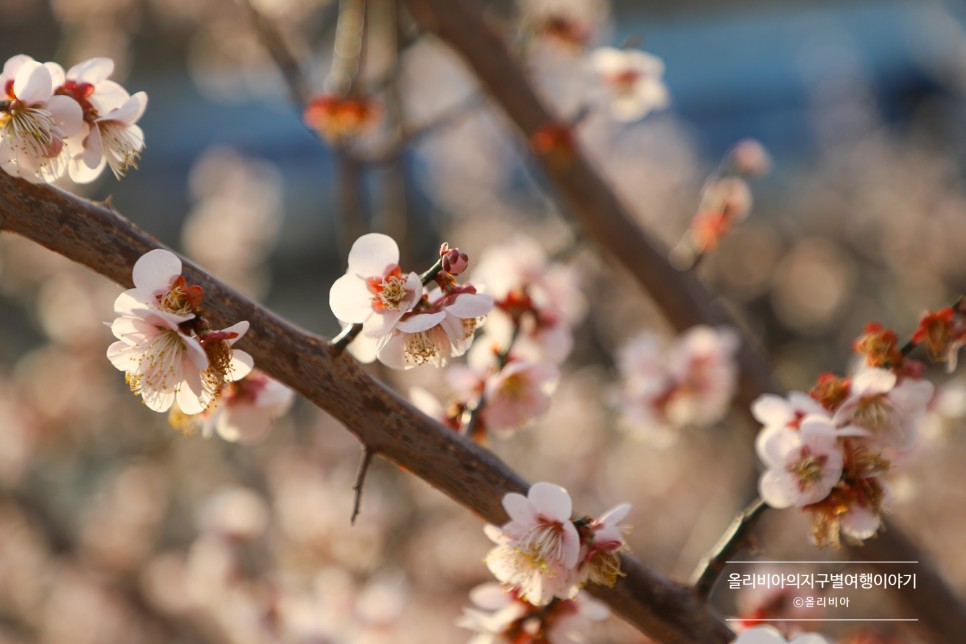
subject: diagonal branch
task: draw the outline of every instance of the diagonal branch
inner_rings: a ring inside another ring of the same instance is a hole
[[[734,319],[692,273],[678,271],[671,267],[662,251],[635,224],[630,212],[576,146],[568,163],[557,163],[548,155],[536,157],[560,199],[588,236],[622,264],[648,292],[676,328],[682,330],[699,323],[737,326]],[[463,58],[494,102],[499,105],[528,141],[543,126],[559,121],[540,101],[520,65],[510,52],[500,35],[490,24],[476,0],[403,0],[406,6],[422,29],[437,36]],[[916,596],[929,599],[919,602],[918,625],[940,639],[966,632],[966,609],[938,574],[921,563],[920,570],[923,578]],[[741,374],[737,403],[745,409],[762,393],[782,391],[767,362],[748,338],[744,338],[738,354]],[[888,531],[863,549],[850,548],[851,555],[856,559],[923,560],[914,544],[902,535],[894,524],[889,524]]]
[[[387,387],[369,376],[353,358],[333,352],[327,340],[297,328],[185,261],[183,273],[188,281],[204,289],[206,314],[216,326],[246,319],[252,327],[238,346],[252,354],[259,368],[295,390],[340,421],[371,452],[376,452],[415,474],[486,520],[498,524],[508,519],[500,503],[506,492],[525,492],[529,485],[493,454],[419,412]],[[131,272],[136,259],[162,244],[110,209],[50,187],[34,185],[0,172],[0,229],[22,235],[121,284],[131,286]],[[626,573],[613,588],[591,587],[592,591],[635,627],[664,643],[727,642],[734,636],[718,617],[697,601],[688,587],[670,580],[631,557],[623,557],[622,570]]]

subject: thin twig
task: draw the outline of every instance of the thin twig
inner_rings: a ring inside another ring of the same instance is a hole
[[[363,324],[357,323],[344,327],[342,331],[331,340],[330,347],[336,356],[347,348],[349,343],[353,341],[363,329]]]
[[[740,549],[749,543],[749,532],[756,523],[758,519],[768,507],[760,498],[755,498],[742,512],[738,513],[719,541],[699,563],[691,577],[691,583],[697,596],[702,600],[706,600],[713,589],[718,577],[725,567],[728,559],[733,556]]]
[[[357,472],[355,481],[352,487],[354,494],[354,498],[352,514],[350,520],[350,524],[354,525],[356,518],[360,512],[362,495],[363,488],[368,471],[374,456],[376,453],[363,443],[361,458]]]

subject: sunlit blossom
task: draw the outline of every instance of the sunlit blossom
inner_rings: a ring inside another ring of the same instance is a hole
[[[601,80],[608,97],[609,110],[614,118],[621,121],[634,121],[644,117],[653,110],[666,107],[670,101],[667,89],[662,79],[665,67],[661,59],[644,51],[603,47],[593,52],[590,57],[591,66]]]
[[[353,245],[349,254],[347,272],[333,284],[330,290],[329,303],[335,316],[346,323],[363,323],[363,333],[368,336],[378,338],[390,333],[403,316],[414,307],[422,296],[423,290],[419,275],[414,273],[403,274],[399,266],[399,250],[393,238],[377,233],[361,236]]]
[[[838,445],[838,435],[834,424],[825,416],[809,416],[802,420],[798,431],[783,426],[764,429],[759,436],[756,445],[760,457],[768,469],[760,479],[759,490],[765,502],[774,508],[800,507],[814,503],[825,498],[841,477],[843,465],[843,455]]]
[[[65,140],[83,128],[82,109],[72,98],[53,95],[54,86],[50,68],[25,55],[18,55],[7,60],[0,76],[0,165],[7,173],[35,183],[53,181],[64,175],[70,155]]]
[[[50,63],[56,94],[73,98],[83,110],[85,126],[79,134],[67,141],[73,153],[69,170],[71,179],[78,183],[87,183],[97,178],[108,164],[117,178],[121,178],[129,167],[135,166],[144,146],[144,133],[137,124],[147,107],[147,94],[143,91],[130,95],[122,86],[107,78],[114,72],[114,62],[110,58],[100,57],[84,61],[72,67],[65,73],[59,65]]]
[[[852,379],[851,394],[835,412],[834,419],[839,426],[854,425],[866,430],[873,439],[884,446],[900,450],[909,449],[916,440],[918,422],[925,412],[935,389],[930,381],[905,378],[899,381],[895,373],[882,369],[866,369]]]

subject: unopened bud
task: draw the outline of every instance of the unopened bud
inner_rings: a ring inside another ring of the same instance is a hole
[[[442,267],[444,271],[452,275],[458,275],[465,271],[469,264],[468,255],[457,248],[449,249],[444,242],[441,252]]]

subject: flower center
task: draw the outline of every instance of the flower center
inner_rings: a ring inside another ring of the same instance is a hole
[[[3,137],[9,140],[13,146],[29,157],[39,160],[55,157],[59,155],[63,148],[63,143],[60,137],[53,136],[61,134],[50,112],[42,108],[29,106],[18,100],[14,100],[10,105],[8,111],[0,117],[0,127],[3,131]]]
[[[378,311],[383,311],[387,310],[398,311],[401,305],[408,295],[406,288],[406,279],[403,275],[399,266],[395,266],[382,277],[372,277],[367,280],[368,288],[373,295],[371,299],[373,308]]]
[[[436,361],[440,353],[440,348],[437,342],[431,337],[427,331],[407,334],[404,351],[407,362],[417,365],[421,365],[430,362]]]
[[[892,424],[891,422],[895,409],[889,401],[886,394],[878,394],[874,395],[862,397],[859,401],[852,415],[853,420],[860,426],[870,429],[878,429],[886,427]]]
[[[789,465],[787,470],[794,475],[798,482],[799,489],[803,491],[815,485],[821,481],[824,475],[824,467],[828,459],[827,455],[816,456],[812,455],[808,447],[803,447],[798,461]]]
[[[642,74],[636,70],[628,69],[611,75],[608,80],[618,93],[625,96],[633,94],[635,86]]]
[[[137,168],[137,163],[142,147],[142,139],[127,125],[118,121],[110,120],[103,120],[96,123],[100,131],[106,160],[118,180],[122,177],[129,167]]]

